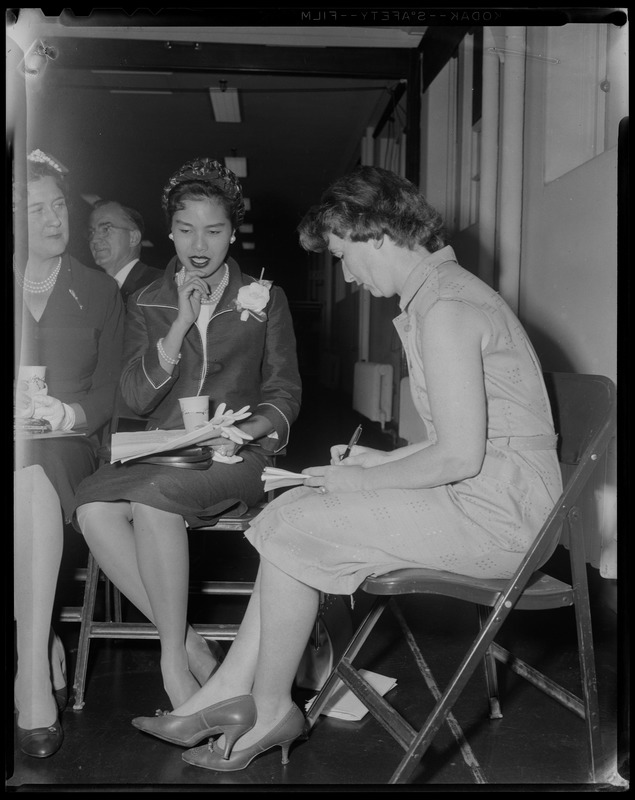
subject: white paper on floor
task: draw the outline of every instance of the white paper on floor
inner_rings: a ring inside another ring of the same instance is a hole
[[[321,712],[322,714],[347,721],[360,721],[369,711],[364,705],[343,683]],[[385,676],[366,670],[362,669],[358,671],[378,693],[382,696],[396,686],[397,682],[395,678]],[[316,697],[312,697],[305,705],[305,710],[308,712]]]

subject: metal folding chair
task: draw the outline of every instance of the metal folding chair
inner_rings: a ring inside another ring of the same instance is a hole
[[[559,459],[565,475],[564,490],[511,580],[483,580],[427,569],[403,569],[378,577],[369,577],[360,589],[377,598],[308,712],[308,730],[315,725],[322,711],[342,682],[357,696],[374,717],[406,751],[389,781],[392,785],[410,782],[424,755],[479,664],[484,663],[491,718],[501,717],[497,680],[497,662],[502,663],[585,721],[590,781],[594,782],[600,747],[599,713],[583,529],[578,502],[592,473],[614,434],[616,397],[614,384],[604,376],[567,373],[545,374],[559,439]],[[399,613],[395,598],[410,594],[430,594],[460,599],[477,606],[481,629],[420,729],[413,728],[396,709],[369,684],[352,663],[388,604]],[[574,606],[582,689],[582,696],[578,697],[508,651],[493,640],[513,609],[545,610]],[[567,584],[537,569],[560,535],[563,526],[568,526],[571,581]]]

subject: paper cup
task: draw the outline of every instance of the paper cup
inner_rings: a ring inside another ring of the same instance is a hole
[[[45,381],[46,366],[20,366],[18,374],[18,385],[19,389],[31,397],[38,395],[47,395],[47,385]]]
[[[196,396],[194,397],[180,398],[179,402],[181,409],[185,430],[189,432],[193,431],[200,427],[204,426],[209,420],[209,396]]]

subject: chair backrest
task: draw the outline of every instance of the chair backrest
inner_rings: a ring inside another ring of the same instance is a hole
[[[555,428],[558,435],[558,454],[560,463],[566,468],[563,492],[545,522],[539,535],[522,563],[531,562],[534,569],[541,561],[541,557],[550,547],[555,537],[559,536],[564,521],[570,513],[601,456],[605,453],[614,434],[616,419],[616,387],[608,377],[598,375],[567,373],[544,373],[545,381],[551,404]]]
[[[616,393],[614,383],[606,376],[596,375],[552,372],[544,375],[545,381],[550,399],[556,431],[559,435],[558,450],[559,459],[562,464],[577,466],[589,446],[591,451],[604,451],[612,435],[615,422],[615,409]]]

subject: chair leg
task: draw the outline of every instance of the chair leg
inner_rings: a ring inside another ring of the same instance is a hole
[[[499,697],[497,666],[496,660],[491,646],[486,651],[484,658],[484,672],[489,704],[489,715],[490,719],[502,719],[503,715],[501,709]],[[479,621],[479,627],[482,628],[487,618],[487,609],[482,606],[477,606],[478,617]]]
[[[122,616],[122,608],[121,593],[105,574],[103,574],[104,584],[105,612],[105,620],[109,622],[121,623],[123,619]]]
[[[113,599],[114,609],[114,618],[117,623],[121,623],[123,619],[122,614],[122,598],[121,593],[117,587],[112,584]]]
[[[390,598],[378,597],[374,603],[338,662],[334,667],[323,687],[314,700],[306,717],[306,732],[310,731],[318,719],[322,710],[331,698],[342,682],[338,674],[338,666],[344,661],[350,662],[354,659],[373,629],[376,623],[390,601]]]
[[[74,679],[74,710],[81,710],[84,705],[84,695],[91,635],[91,627],[93,620],[99,580],[100,569],[92,554],[89,554],[81,615],[77,657]]]
[[[111,583],[109,579],[104,575],[105,593],[105,618],[108,622],[113,620],[111,603],[111,598],[112,594],[111,589]]]
[[[571,548],[570,552],[578,645],[579,658],[587,735],[586,739],[589,756],[589,776],[592,783],[596,781],[596,767],[601,751],[600,720],[590,606],[582,525],[577,508],[573,507],[568,517],[570,537],[575,537],[578,546]]]
[[[488,616],[478,635],[423,726],[414,737],[405,755],[390,779],[389,784],[405,783],[409,781],[447,716],[480,662],[490,648],[494,639],[513,607],[529,574],[534,570],[533,558],[525,561],[516,575],[516,581],[512,582],[506,592],[502,594]]]

